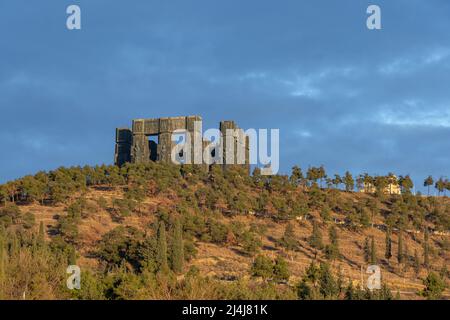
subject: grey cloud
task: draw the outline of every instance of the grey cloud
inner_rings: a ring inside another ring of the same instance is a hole
[[[324,164],[332,171],[383,173],[390,171],[413,174],[418,181],[428,174],[447,175],[450,161],[449,126],[450,41],[448,37],[450,4],[443,0],[420,1],[416,0],[378,1],[382,9],[383,31],[370,33],[365,27],[366,9],[370,1],[209,1],[132,1],[76,1],[82,8],[83,28],[79,33],[65,30],[65,8],[71,1],[43,1],[5,0],[0,5],[0,28],[5,45],[0,52],[0,138],[3,150],[11,150],[0,158],[0,181],[63,165],[112,163],[114,127],[128,125],[132,118],[193,114],[202,114],[206,127],[216,127],[220,119],[235,119],[244,128],[281,128],[281,170],[287,173],[295,162],[303,166]]]

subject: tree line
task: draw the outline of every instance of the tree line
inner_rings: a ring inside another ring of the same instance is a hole
[[[309,168],[304,176],[299,167],[294,167],[290,175],[263,176],[257,168],[251,176],[239,167],[222,170],[221,166],[211,166],[209,172],[198,166],[176,166],[152,163],[148,164],[128,164],[122,167],[106,166],[62,168],[25,177],[0,186],[0,219],[1,237],[0,274],[21,274],[17,281],[13,277],[3,276],[3,295],[14,297],[40,295],[31,288],[51,287],[49,297],[71,296],[59,282],[65,275],[63,266],[77,261],[80,243],[79,225],[94,212],[105,209],[118,222],[130,215],[154,215],[156,220],[144,230],[121,226],[103,235],[92,254],[101,262],[102,268],[84,276],[86,291],[78,292],[78,298],[99,297],[109,299],[137,297],[182,297],[187,295],[201,297],[200,286],[209,286],[217,291],[207,293],[213,296],[239,298],[245,291],[245,297],[286,298],[368,298],[367,294],[354,288],[336,288],[325,266],[315,264],[296,287],[283,286],[290,274],[284,257],[280,255],[274,259],[260,256],[265,229],[259,224],[245,225],[236,221],[227,224],[222,221],[222,216],[251,215],[267,217],[276,222],[287,223],[284,235],[275,243],[287,253],[298,250],[299,244],[291,222],[307,217],[312,218],[312,232],[308,242],[315,252],[329,262],[342,259],[339,240],[339,228],[332,224],[335,214],[344,215],[347,222],[346,227],[357,231],[374,226],[377,220],[382,220],[387,225],[385,258],[388,263],[392,257],[392,230],[399,230],[397,261],[402,268],[430,268],[433,252],[427,229],[432,225],[439,230],[450,230],[450,214],[447,199],[443,197],[423,197],[410,192],[413,186],[409,175],[397,178],[404,192],[400,195],[391,195],[379,192],[351,198],[344,196],[355,190],[355,186],[371,183],[380,189],[394,179],[392,174],[385,177],[354,176],[349,173],[329,179],[323,167]],[[240,253],[255,260],[249,274],[264,279],[264,291],[255,290],[254,284],[235,281],[231,286],[223,286],[199,276],[199,271],[185,266],[197,255],[196,240],[236,247]],[[44,231],[43,225],[36,226],[34,214],[23,211],[22,204],[39,203],[46,206],[63,204],[67,213],[58,217],[57,224],[53,229]],[[409,252],[403,241],[404,232],[410,228],[425,231],[422,252]],[[108,200],[101,197],[94,202],[85,198],[91,188],[119,191],[120,196]],[[369,237],[363,247],[366,263],[381,261],[373,239]],[[153,210],[143,204],[144,198],[158,196],[172,201]],[[31,278],[27,278],[21,265],[47,270],[42,274],[32,273]],[[323,241],[320,225],[328,226],[328,244]],[[186,280],[181,285],[176,279],[178,275],[184,275]],[[437,283],[434,276],[428,280],[430,284]],[[52,233],[49,240],[43,240],[46,234]],[[449,246],[442,242],[442,249]],[[390,297],[386,290],[384,297]]]

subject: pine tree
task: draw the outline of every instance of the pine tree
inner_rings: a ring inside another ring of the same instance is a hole
[[[305,272],[304,278],[314,286],[312,287],[317,287],[320,276],[320,269],[313,260],[308,267]]]
[[[403,245],[402,232],[400,229],[398,236],[398,244],[397,259],[399,264],[402,264],[403,262],[404,253],[403,250]]]
[[[290,222],[286,226],[283,236],[280,240],[280,244],[288,250],[296,250],[298,247],[298,242],[295,236],[293,226]]]
[[[414,184],[410,176],[408,175],[407,175],[404,177],[400,176],[399,180],[399,184],[401,187],[403,193],[410,194],[411,192],[411,190],[414,186]]]
[[[355,190],[354,189],[354,184],[355,186],[354,179],[351,174],[351,173],[347,171],[345,174],[344,179],[345,188],[347,192]]]
[[[292,173],[290,179],[291,183],[295,186],[297,186],[301,184],[304,179],[304,177],[301,168],[295,165],[292,169]]]
[[[337,190],[338,187],[339,189],[339,185],[342,184],[343,181],[340,175],[339,174],[335,174],[335,176],[333,180],[332,181],[332,182]]]
[[[173,271],[177,273],[181,273],[183,271],[184,257],[184,248],[183,243],[182,232],[183,232],[181,224],[180,219],[177,219],[175,223],[174,232],[172,254],[172,265]]]
[[[391,234],[390,230],[388,230],[386,231],[385,248],[385,258],[388,260],[388,264],[392,256],[392,245]]]
[[[252,265],[251,270],[251,274],[256,277],[262,277],[265,281],[273,276],[273,272],[274,270],[272,261],[267,257],[263,255],[258,255],[255,259]]]
[[[320,276],[319,280],[320,290],[321,293],[325,299],[331,299],[336,298],[339,293],[339,288],[336,280],[332,273],[328,264],[324,263],[323,262],[320,266]]]
[[[167,252],[167,243],[165,225],[163,221],[162,220],[159,224],[158,232],[157,237],[157,255],[156,259],[158,268],[158,271],[163,273],[167,273],[169,269],[168,267]]]
[[[344,297],[345,300],[358,300],[359,298],[359,293],[353,286],[352,282],[350,280],[349,283],[345,290]]]
[[[331,212],[330,208],[326,205],[324,205],[321,210],[320,213],[320,215],[324,223],[330,221],[331,217]]]
[[[446,183],[442,177],[437,181],[436,180],[435,187],[438,191],[438,195],[439,195],[443,192],[444,192],[446,184]]]
[[[285,281],[289,280],[290,275],[287,263],[284,258],[280,256],[279,255],[275,261],[275,263],[273,269],[273,274],[274,280],[279,281]]]
[[[431,300],[438,300],[442,298],[442,294],[446,287],[446,285],[445,280],[440,277],[437,273],[431,272],[430,272],[427,277],[427,278],[423,280],[423,283],[425,287],[426,288],[421,291],[421,295]]]
[[[373,265],[377,264],[377,258],[375,242],[374,237],[373,235],[371,238],[371,246],[370,263]]]
[[[427,177],[424,182],[424,186],[427,187],[428,187],[428,196],[430,193],[430,186],[432,186],[434,182],[433,178],[431,175]]]

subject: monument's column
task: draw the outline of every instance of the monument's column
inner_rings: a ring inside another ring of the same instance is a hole
[[[249,137],[245,135],[244,131],[238,127],[234,121],[221,121],[220,124],[220,130],[222,134],[223,148],[223,159],[224,169],[229,166],[239,165],[245,167],[248,172],[250,171],[250,141]]]
[[[222,134],[223,161],[224,169],[228,165],[232,165],[236,163],[237,159],[236,158],[236,153],[237,149],[236,146],[236,140],[234,134],[236,127],[234,121],[221,121],[220,124],[220,130]]]
[[[170,130],[170,118],[159,118],[159,131],[158,148],[158,157],[159,161],[166,163],[171,163],[171,156],[172,144],[171,137],[172,133]]]
[[[246,169],[249,175],[251,172],[250,155],[250,138],[251,137],[247,136],[245,138],[245,144],[246,142],[245,149],[245,163]]]
[[[199,165],[203,164],[203,149],[202,122],[202,118],[199,116],[187,116],[186,119],[186,129],[189,134],[191,141],[190,140],[191,148],[191,156],[190,163]]]
[[[144,119],[137,119],[133,121],[133,129],[132,127],[133,135],[133,144],[131,152],[131,163],[146,163],[150,161],[150,156],[149,143],[147,137],[144,133]]]
[[[115,158],[115,165],[121,166],[127,162],[131,162],[131,153],[132,137],[132,133],[130,129],[126,128],[116,128],[116,135]]]

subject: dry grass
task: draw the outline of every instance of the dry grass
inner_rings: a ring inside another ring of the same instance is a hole
[[[417,298],[415,293],[423,287],[421,279],[426,276],[426,270],[422,270],[418,278],[412,269],[405,273],[400,271],[395,258],[397,250],[397,235],[393,235],[392,258],[389,266],[384,258],[384,251],[385,233],[377,229],[370,228],[362,232],[353,232],[338,226],[340,247],[343,259],[332,264],[336,271],[339,265],[346,279],[355,283],[361,279],[361,266],[366,267],[362,252],[365,237],[374,236],[377,254],[382,268],[382,277],[392,288],[394,292],[399,291],[403,298]],[[285,224],[250,216],[239,216],[231,218],[223,218],[223,222],[239,221],[248,226],[252,224],[259,224],[267,227],[267,231],[262,240],[263,244],[262,253],[274,258],[278,255],[286,256],[292,276],[290,282],[294,283],[300,279],[304,271],[314,258],[315,252],[307,243],[307,239],[311,233],[312,227],[310,222],[294,222],[295,233],[300,244],[300,249],[296,252],[286,252],[276,245],[276,239],[280,238],[284,232]],[[224,280],[247,276],[253,259],[243,254],[239,247],[226,247],[208,243],[197,242],[198,254],[191,264],[197,266],[203,275],[213,276]],[[95,267],[99,264],[96,259],[89,257],[89,252],[95,249],[96,243],[104,234],[118,226],[119,222],[114,222],[108,211],[98,208],[97,212],[90,214],[88,218],[84,219],[79,227],[80,237],[80,251],[81,256],[79,263],[83,266]],[[120,224],[134,227],[143,230],[154,220],[154,214],[159,206],[172,203],[169,199],[156,197],[145,199],[141,214],[135,214],[125,218]],[[38,226],[41,220],[48,230],[56,226],[58,215],[66,215],[64,206],[47,207],[35,204],[22,207],[23,212],[31,212],[35,215]],[[85,197],[94,204],[101,196],[111,205],[114,198],[121,198],[121,191],[90,190]],[[405,234],[404,244],[408,246],[410,255],[414,255],[414,250],[422,252],[422,245],[413,239],[411,235]],[[442,257],[435,255],[431,259],[435,268],[439,269],[450,256]],[[342,194],[356,202],[368,196],[361,194],[347,194]],[[321,228],[325,243],[328,243],[328,228],[325,224]],[[441,237],[431,236],[431,241],[435,244]],[[325,260],[322,255],[318,253],[318,260]],[[450,297],[450,293],[447,289],[446,295]]]

